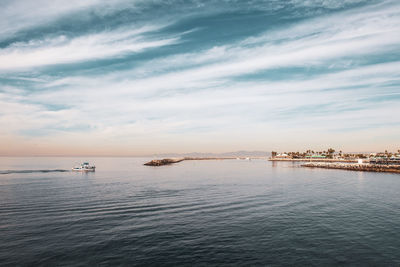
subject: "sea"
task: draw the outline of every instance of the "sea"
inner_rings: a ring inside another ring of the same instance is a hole
[[[0,266],[338,266],[400,266],[400,174],[358,172],[352,171],[302,168],[299,163],[287,162],[270,162],[264,159],[242,160],[217,160],[185,161],[172,165],[156,167],[142,166],[151,158],[61,157],[1,157],[0,162]],[[71,167],[87,160],[97,167],[95,173],[83,173],[71,172]]]

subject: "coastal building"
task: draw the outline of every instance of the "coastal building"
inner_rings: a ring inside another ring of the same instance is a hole
[[[285,153],[280,153],[282,154],[278,154],[274,157],[277,158],[289,158],[289,155]]]

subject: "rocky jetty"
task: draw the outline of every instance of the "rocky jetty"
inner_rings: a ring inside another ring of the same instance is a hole
[[[151,161],[144,164],[144,165],[149,166],[158,166],[169,165],[171,164],[180,162],[184,160],[185,159],[162,159],[158,160],[151,160]]]
[[[184,157],[186,158],[172,159],[171,158],[161,159],[151,160],[151,161],[144,164],[144,165],[149,166],[160,166],[169,165],[175,163],[182,162],[180,161],[197,160],[218,160],[235,159],[231,157],[216,158],[218,157],[209,157],[205,158],[201,157]]]
[[[364,163],[364,164],[342,163],[328,163],[314,162],[310,162],[302,165],[303,167],[318,168],[335,169],[339,169],[357,171],[382,172],[399,173],[400,173],[400,165],[390,165],[372,164]]]

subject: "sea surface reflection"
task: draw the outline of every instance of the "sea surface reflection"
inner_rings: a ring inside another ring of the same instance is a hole
[[[0,265],[164,265],[316,265],[400,265],[400,175],[383,173],[363,173],[350,171],[302,168],[297,164],[282,162],[273,163],[263,160],[252,160],[186,161],[169,166],[155,167],[142,166],[147,158],[0,158],[0,171],[16,171],[0,174]],[[26,170],[69,170],[80,161],[89,161],[97,166],[96,173],[52,172],[22,172]]]

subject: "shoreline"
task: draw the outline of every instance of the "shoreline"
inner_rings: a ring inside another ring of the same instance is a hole
[[[356,163],[357,164],[351,163],[345,163],[341,164],[337,163],[323,163],[319,162],[315,163],[310,162],[308,163],[300,165],[303,167],[314,168],[335,169],[354,171],[378,172],[396,173],[400,174],[400,165],[384,165],[365,163],[360,164]]]
[[[301,158],[297,159],[285,158],[269,158],[268,161],[282,161],[301,162],[336,162],[341,163],[339,162],[346,163],[356,163],[359,161],[356,159],[309,159]]]
[[[273,161],[300,162],[304,162],[300,167],[312,168],[335,169],[353,171],[380,172],[392,173],[396,173],[400,174],[400,165],[385,165],[381,164],[361,163],[357,163],[357,160],[318,159],[275,159],[269,158],[268,161]],[[184,161],[195,160],[219,160],[246,159],[250,158],[228,157],[185,157],[183,158],[174,158],[154,159],[150,161],[143,164],[143,165],[156,167],[161,166],[170,165]]]

